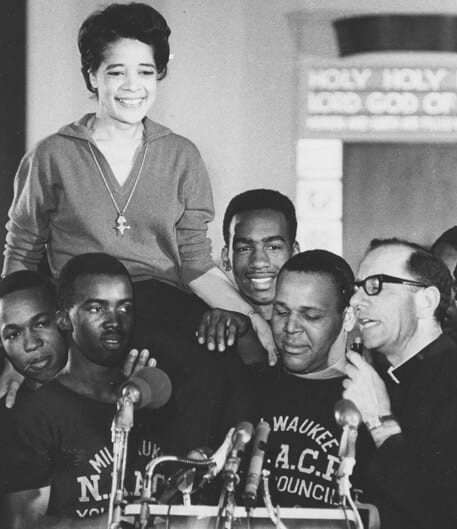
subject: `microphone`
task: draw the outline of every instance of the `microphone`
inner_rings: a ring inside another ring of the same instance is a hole
[[[252,451],[243,497],[246,509],[250,509],[255,506],[263,465],[267,443],[271,428],[267,421],[261,420],[258,424],[256,428]]]
[[[166,487],[160,497],[159,503],[168,504],[180,493],[182,493],[184,497],[191,492],[193,485],[196,472],[196,466],[192,467],[188,467],[180,470],[167,479]],[[186,459],[192,459],[198,461],[203,461],[208,460],[212,454],[211,449],[205,447],[192,450],[186,455]]]
[[[356,406],[351,400],[345,399],[341,399],[336,404],[334,408],[335,418],[338,425],[342,426],[343,430],[339,450],[339,456],[341,460],[338,470],[337,475],[339,479],[339,492],[341,496],[349,496],[350,485],[349,480],[356,462],[355,456],[356,450],[356,442],[358,434],[358,427],[362,420],[360,412]]]
[[[356,337],[353,342],[351,348],[351,350],[361,355],[363,354],[364,345],[361,337]]]
[[[222,475],[224,488],[229,492],[233,491],[235,485],[239,479],[237,474],[240,464],[242,455],[246,446],[251,440],[253,433],[253,427],[251,423],[244,421],[237,425],[233,434],[232,441],[232,448],[231,448],[227,459],[224,466]]]
[[[146,367],[141,369],[133,376],[122,384],[120,390],[120,395],[117,402],[117,410],[112,423],[111,432],[113,447],[113,461],[112,484],[109,505],[108,518],[110,528],[114,521],[117,527],[119,524],[124,496],[124,481],[127,456],[128,438],[129,433],[134,424],[134,408],[148,407],[152,409],[159,408],[167,402],[171,395],[171,383],[168,377],[162,370],[152,367]]]
[[[355,458],[355,445],[358,433],[358,427],[362,419],[359,411],[355,404],[351,400],[345,399],[341,399],[336,404],[334,408],[335,417],[337,424],[343,427],[343,432],[339,450],[339,456],[343,458]]]
[[[200,481],[199,489],[203,488],[207,484],[215,478],[221,471],[228,457],[230,451],[232,447],[232,439],[235,429],[231,428],[228,432],[222,444],[216,451],[211,458],[212,464],[202,478],[201,483]]]
[[[120,399],[122,400],[128,397],[133,403],[136,409],[146,407],[150,409],[158,409],[167,403],[171,395],[172,389],[171,383],[167,374],[163,371],[155,367],[144,367],[122,384],[120,390]]]

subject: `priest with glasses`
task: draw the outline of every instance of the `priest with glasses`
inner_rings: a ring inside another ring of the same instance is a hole
[[[452,279],[448,270],[442,262],[421,247],[410,242],[394,238],[372,241],[360,264],[351,303],[356,312],[359,329],[366,348],[375,351],[384,359],[388,369],[380,374],[357,353],[349,352],[343,396],[356,404],[360,411],[365,425],[378,448],[367,468],[371,500],[380,507],[382,529],[456,528],[457,524],[457,346],[450,337],[443,334],[441,325],[449,303]]]

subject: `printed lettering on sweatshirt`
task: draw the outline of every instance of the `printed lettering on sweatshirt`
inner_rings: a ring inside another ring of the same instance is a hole
[[[339,441],[327,427],[312,419],[296,416],[278,415],[272,417],[272,430],[269,443],[269,455],[274,466],[275,472],[276,489],[279,494],[280,503],[289,506],[314,506],[326,504],[330,505],[338,503],[338,498],[336,494],[335,477],[340,461],[338,455]]]
[[[88,460],[88,466],[93,471],[89,474],[76,476],[77,490],[80,492],[76,502],[75,515],[79,518],[86,518],[100,515],[107,512],[110,495],[112,479],[113,457],[112,447],[105,446],[90,456]],[[127,472],[130,473],[126,482],[125,496],[141,497],[143,482],[143,477],[145,468],[130,470],[127,463]],[[161,448],[155,443],[149,440],[143,440],[138,446],[136,453],[141,461],[147,461],[157,457],[162,454]],[[156,475],[154,480],[162,480],[164,476]]]

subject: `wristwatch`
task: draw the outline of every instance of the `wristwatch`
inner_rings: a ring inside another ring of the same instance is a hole
[[[371,417],[368,419],[364,421],[364,423],[368,431],[371,431],[382,426],[385,422],[391,420],[396,421],[395,417],[391,414],[386,415],[378,416]]]

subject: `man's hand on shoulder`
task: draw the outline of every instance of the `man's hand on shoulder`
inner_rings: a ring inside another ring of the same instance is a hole
[[[232,311],[220,309],[211,309],[204,313],[197,331],[197,340],[202,345],[206,344],[208,350],[212,351],[217,350],[221,352],[234,345],[238,338],[246,334],[251,327],[250,321],[248,317],[240,313]]]

